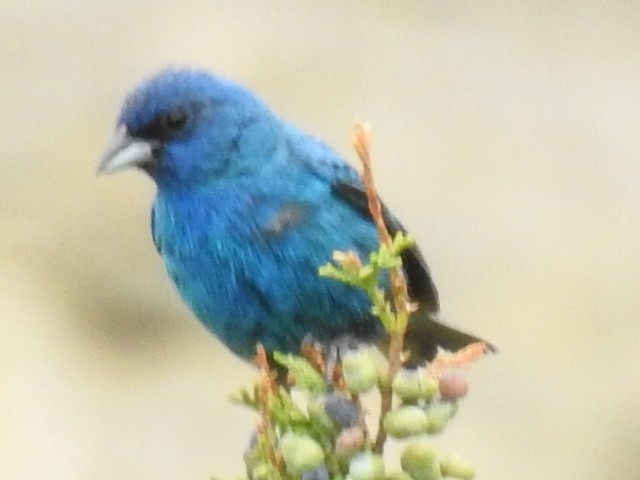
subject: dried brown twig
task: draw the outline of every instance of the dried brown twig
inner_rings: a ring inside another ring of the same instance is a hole
[[[260,417],[260,422],[258,428],[259,435],[266,441],[261,442],[267,450],[266,452],[271,464],[276,466],[280,470],[284,469],[283,461],[281,455],[276,449],[277,442],[274,437],[274,429],[271,421],[270,410],[271,399],[276,393],[278,388],[270,367],[266,352],[262,344],[258,343],[256,347],[257,354],[256,361],[260,370],[258,385],[258,398]]]

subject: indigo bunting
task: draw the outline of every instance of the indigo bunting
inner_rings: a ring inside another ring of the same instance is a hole
[[[356,288],[318,276],[318,267],[328,262],[335,250],[352,250],[364,258],[378,248],[378,236],[369,213],[363,186],[356,171],[326,145],[299,130],[274,114],[262,101],[240,85],[200,70],[167,68],[143,82],[126,97],[114,134],[98,167],[99,173],[111,173],[134,167],[147,173],[158,187],[151,213],[152,239],[180,295],[196,316],[236,354],[247,359],[255,353],[256,342],[261,342],[267,351],[297,352],[304,338],[310,338],[326,344],[347,335],[368,342],[384,343],[386,335],[378,320],[373,316],[368,298]],[[421,306],[409,323],[405,344],[416,359],[431,359],[438,346],[454,351],[480,339],[437,322],[438,296],[425,261],[417,246],[402,255],[411,296]],[[404,229],[396,218],[385,208],[384,215],[391,233]]]

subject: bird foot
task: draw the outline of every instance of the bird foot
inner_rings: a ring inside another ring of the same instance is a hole
[[[339,337],[327,344],[318,341],[310,335],[305,336],[301,344],[301,353],[313,366],[319,370],[324,377],[327,386],[332,388],[336,387],[340,388],[345,385],[342,376],[341,362],[346,352],[356,350],[362,346],[364,342],[354,336],[346,334]]]
[[[362,341],[351,335],[342,335],[331,342],[328,346],[328,352],[326,362],[325,382],[329,385],[343,386],[344,382],[342,375],[342,370],[340,364],[344,354],[350,351],[357,350],[363,343]]]

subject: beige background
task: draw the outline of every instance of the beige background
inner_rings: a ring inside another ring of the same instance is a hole
[[[444,318],[494,340],[502,352],[470,370],[471,393],[455,423],[437,441],[443,450],[456,449],[476,464],[479,479],[637,479],[640,474],[640,357],[639,348],[640,121],[640,3],[632,1],[520,2],[479,1],[245,2],[188,1],[22,2],[4,0],[0,10],[0,479],[174,479],[237,478],[242,472],[241,453],[253,421],[251,414],[226,402],[227,395],[252,379],[251,369],[234,358],[198,324],[177,297],[152,246],[147,222],[154,186],[143,176],[132,173],[97,179],[93,171],[112,128],[123,94],[144,76],[170,63],[202,66],[240,80],[263,96],[277,111],[353,158],[348,141],[355,116],[373,123],[377,175],[383,195],[413,231],[428,258],[441,293]]]

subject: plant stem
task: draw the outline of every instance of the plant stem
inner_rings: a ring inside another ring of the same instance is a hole
[[[390,337],[388,357],[389,364],[386,378],[380,384],[381,408],[378,431],[373,448],[374,452],[382,452],[386,438],[386,433],[382,425],[385,415],[392,409],[393,394],[391,387],[391,381],[402,365],[402,355],[405,329],[410,312],[410,303],[406,279],[401,266],[390,270],[391,291],[395,309],[396,323],[389,332]],[[363,166],[362,178],[366,191],[369,209],[377,229],[381,243],[390,249],[393,241],[384,220],[381,203],[375,187],[371,166],[369,126],[357,124],[355,130],[353,144]]]

